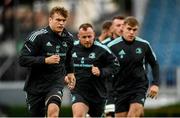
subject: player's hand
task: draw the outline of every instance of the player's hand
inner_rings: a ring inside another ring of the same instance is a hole
[[[76,79],[74,75],[74,73],[69,73],[69,75],[68,73],[66,77],[65,75],[65,82],[67,85],[67,86],[70,90],[74,89],[76,83]]]
[[[45,63],[48,64],[59,64],[60,60],[60,56],[58,55],[53,55],[45,58]]]
[[[98,67],[96,67],[93,65],[91,70],[92,74],[99,77],[100,75],[100,71]]]
[[[148,91],[147,97],[149,97],[153,99],[153,98],[156,99],[157,99],[157,98],[159,91],[159,87],[156,85],[151,85]]]

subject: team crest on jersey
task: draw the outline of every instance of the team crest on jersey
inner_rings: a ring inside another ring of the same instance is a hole
[[[126,54],[123,49],[117,54],[119,54],[121,59],[124,58],[125,53]]]
[[[89,58],[93,59],[96,58],[95,55],[95,53],[93,52],[89,54]]]
[[[140,48],[136,48],[136,54],[141,54],[142,53],[142,49]]]
[[[67,47],[67,43],[63,41],[62,44],[64,47]]]
[[[72,55],[72,57],[77,58],[77,55],[75,51]]]

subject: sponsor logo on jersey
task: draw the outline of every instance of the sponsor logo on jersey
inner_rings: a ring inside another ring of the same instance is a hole
[[[67,43],[66,42],[62,42],[62,45],[65,47],[67,47]]]

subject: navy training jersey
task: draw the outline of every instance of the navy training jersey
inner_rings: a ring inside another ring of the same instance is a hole
[[[102,44],[106,45],[114,39],[111,37],[109,37],[107,38],[101,42]]]
[[[152,69],[153,79],[152,84],[159,85],[159,65],[157,61],[157,59],[154,52],[151,47],[148,41],[142,39],[138,37],[135,37],[134,41],[130,42],[124,41],[126,40],[122,37],[118,37],[112,41],[107,45],[110,49],[117,57],[121,66],[120,69],[120,70],[115,79],[113,83],[114,83],[115,90],[119,91],[134,90],[139,87],[142,87],[148,85],[148,80],[147,78],[145,64],[148,63],[149,63]]]
[[[72,55],[74,62],[75,73],[76,79],[76,84],[75,89],[70,92],[77,92],[83,96],[85,97],[92,98],[101,97],[99,98],[104,98],[106,97],[106,93],[105,80],[109,76],[118,72],[119,66],[118,60],[117,59],[106,46],[97,41],[94,41],[94,44],[89,48],[85,48],[85,47],[81,45],[79,41],[75,41],[73,50]],[[98,67],[100,70],[100,76],[98,77],[93,75],[91,71],[93,65]]]
[[[64,76],[68,73],[72,73],[74,70],[73,65],[73,61],[71,57],[72,56],[71,51],[73,47],[73,42],[72,35],[64,29],[64,30],[61,35],[61,36],[51,30],[51,29],[48,25],[48,27],[38,30],[30,34],[21,51],[19,58],[19,62],[21,66],[28,67],[29,69],[29,74],[25,84],[24,90],[33,94],[36,94],[44,92],[48,92],[48,91],[53,89],[54,88],[58,88],[62,89],[64,86]],[[53,55],[58,55],[60,56],[60,60],[59,64],[45,64],[45,58]]]

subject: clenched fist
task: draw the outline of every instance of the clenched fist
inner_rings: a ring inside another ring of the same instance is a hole
[[[100,71],[98,67],[96,67],[93,65],[91,70],[92,74],[99,77],[100,75]]]
[[[76,79],[74,75],[74,73],[69,73],[69,75],[68,73],[66,77],[65,75],[65,80],[64,78],[66,85],[67,83],[67,87],[71,90],[74,89],[76,83]]]
[[[157,85],[154,85],[150,86],[150,87],[148,91],[147,97],[149,97],[153,99],[154,97],[156,99],[158,95],[159,91],[159,87]]]
[[[45,63],[48,64],[59,64],[60,60],[60,56],[58,55],[53,55],[45,58]]]

